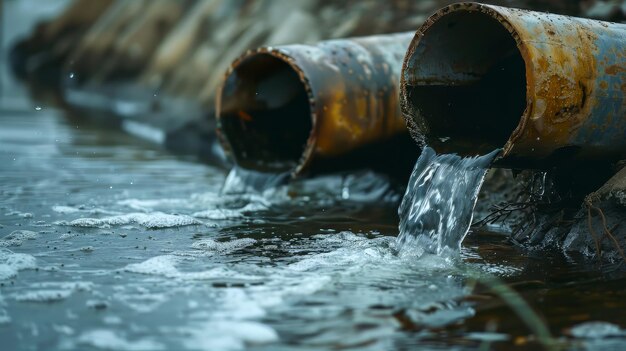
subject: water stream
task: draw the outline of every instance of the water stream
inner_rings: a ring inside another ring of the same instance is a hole
[[[398,211],[400,219],[400,231],[397,241],[400,252],[411,252],[419,256],[426,253],[444,256],[458,255],[460,251],[462,242],[469,231],[478,194],[489,166],[500,151],[498,149],[484,156],[468,157],[464,158],[453,154],[447,154],[437,155],[431,147],[425,147],[413,170],[403,199]]]

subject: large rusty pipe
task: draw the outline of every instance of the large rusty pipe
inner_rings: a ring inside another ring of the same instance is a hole
[[[217,93],[216,113],[220,138],[227,152],[240,167],[269,171],[290,171],[296,177],[313,164],[342,155],[372,143],[390,138],[404,132],[406,128],[399,108],[398,91],[402,61],[413,33],[397,34],[325,41],[312,45],[291,45],[261,48],[247,53],[233,63]]]
[[[560,162],[626,158],[626,25],[473,3],[457,3],[441,9],[427,20],[412,40],[403,64],[401,87],[401,106],[410,130],[418,142],[426,142],[441,150],[472,154],[503,148],[498,164],[502,166],[544,168]]]

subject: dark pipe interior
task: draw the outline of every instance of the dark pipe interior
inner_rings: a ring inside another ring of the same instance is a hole
[[[410,61],[407,91],[414,109],[420,113],[429,128],[428,143],[436,147],[462,154],[473,154],[492,150],[504,145],[518,124],[526,106],[526,82],[524,61],[511,34],[496,20],[485,14],[478,12],[458,11],[443,16],[426,31]]]
[[[222,92],[221,105],[221,127],[230,144],[236,163],[242,167],[264,171],[288,171],[297,165],[301,157],[312,129],[311,110],[305,87],[295,70],[284,61],[268,54],[258,54],[244,59],[227,79]]]

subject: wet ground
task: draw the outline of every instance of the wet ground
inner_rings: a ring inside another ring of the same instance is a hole
[[[369,172],[331,176],[287,186],[277,185],[263,192],[238,192],[243,177],[212,166],[172,154],[117,131],[89,123],[85,118],[72,119],[49,107],[0,110],[0,310],[0,339],[6,350],[64,349],[69,350],[209,350],[443,349],[476,350],[517,348],[535,350],[541,347],[532,335],[538,325],[530,325],[487,285],[476,281],[476,275],[488,274],[518,291],[549,328],[552,335],[569,349],[617,350],[626,348],[626,333],[624,276],[619,273],[601,273],[591,263],[550,251],[527,252],[509,245],[504,236],[491,233],[469,233],[458,262],[431,256],[420,257],[395,250],[398,227],[397,209],[401,195],[382,178]],[[228,193],[220,191],[226,181]]]

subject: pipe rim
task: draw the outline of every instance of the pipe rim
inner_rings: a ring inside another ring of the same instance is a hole
[[[421,144],[425,144],[425,135],[428,131],[428,127],[423,120],[421,126],[414,118],[417,114],[410,101],[407,87],[408,85],[405,74],[409,69],[410,62],[421,40],[429,29],[438,21],[442,18],[452,13],[459,12],[470,12],[477,11],[487,15],[501,24],[515,42],[518,50],[524,62],[526,73],[526,106],[523,113],[519,118],[519,122],[516,128],[512,132],[504,146],[502,146],[502,151],[496,160],[503,158],[509,155],[515,143],[521,136],[526,127],[531,110],[533,87],[529,82],[534,81],[533,69],[530,58],[527,45],[521,38],[517,28],[512,24],[500,10],[499,6],[490,5],[473,2],[459,2],[442,8],[429,17],[424,23],[416,32],[410,43],[402,65],[402,71],[400,83],[400,102],[401,108],[407,127],[413,138]],[[416,131],[422,131],[421,135]]]
[[[221,117],[223,90],[227,80],[244,61],[258,55],[268,55],[284,62],[296,73],[307,94],[310,112],[311,124],[311,129],[302,153],[296,165],[290,172],[292,178],[296,178],[304,172],[311,163],[317,139],[318,116],[316,110],[315,96],[310,82],[302,68],[296,63],[296,59],[280,49],[269,46],[265,46],[253,50],[249,50],[233,61],[223,76],[222,81],[216,92],[215,108],[215,112],[217,128],[216,128],[218,139],[226,154],[237,163],[237,159],[233,152],[229,141],[222,129],[222,115]]]

